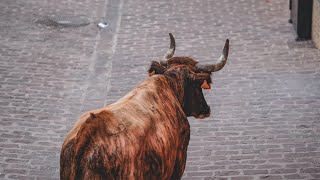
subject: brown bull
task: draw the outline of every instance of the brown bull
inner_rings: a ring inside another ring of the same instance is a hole
[[[180,179],[185,169],[187,151],[190,135],[190,127],[186,116],[193,116],[197,118],[204,118],[210,116],[210,109],[205,100],[201,88],[209,89],[211,81],[210,76],[212,72],[222,69],[227,60],[229,44],[227,39],[220,61],[216,64],[210,65],[202,65],[189,57],[172,57],[175,50],[175,42],[173,36],[169,33],[171,41],[170,48],[162,61],[158,62],[153,61],[149,70],[150,76],[137,87],[115,103],[99,109],[88,112],[81,116],[67,136],[62,147],[60,161],[60,176],[62,180],[69,179],[171,179]]]

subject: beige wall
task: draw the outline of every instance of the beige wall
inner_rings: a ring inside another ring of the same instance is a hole
[[[316,47],[320,49],[320,0],[313,0],[313,7],[312,24],[312,39]]]

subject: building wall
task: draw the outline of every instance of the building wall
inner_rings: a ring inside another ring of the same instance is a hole
[[[320,0],[314,0],[313,3],[313,7],[312,24],[312,39],[316,47],[320,49]]]

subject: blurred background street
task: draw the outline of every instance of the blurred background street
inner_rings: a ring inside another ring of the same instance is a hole
[[[207,63],[217,62],[222,50],[225,39],[230,39],[229,59],[226,66],[220,71],[213,74],[213,89],[204,92],[206,100],[211,107],[212,115],[205,119],[189,118],[191,129],[191,138],[188,150],[187,164],[183,179],[229,180],[278,179],[320,179],[320,50],[316,48],[312,41],[295,41],[296,35],[293,25],[287,22],[290,17],[289,2],[285,0],[194,0],[190,1],[176,0],[153,1],[143,0],[128,1],[120,0],[60,0],[59,2],[46,0],[1,0],[0,5],[0,179],[59,179],[59,163],[60,149],[65,136],[79,116],[86,111],[115,102],[148,76],[147,71],[152,60],[159,60],[167,51],[169,44],[169,31],[176,37],[176,56],[191,56],[200,62]],[[96,25],[101,22],[107,22],[108,26],[102,29]]]

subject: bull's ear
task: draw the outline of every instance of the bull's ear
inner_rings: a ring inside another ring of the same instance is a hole
[[[210,84],[206,81],[208,80],[204,80],[201,86],[201,88],[206,89],[211,89],[211,88]]]
[[[153,76],[155,74],[163,74],[165,71],[165,67],[160,64],[159,62],[153,61],[152,61],[151,65],[148,71],[149,75],[149,76]]]
[[[153,76],[155,73],[155,71],[151,71],[153,72],[149,72],[149,77]]]

